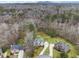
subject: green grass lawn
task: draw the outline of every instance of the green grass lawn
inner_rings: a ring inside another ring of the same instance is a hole
[[[23,46],[24,42],[24,39],[18,39],[18,41],[16,43],[22,46]]]
[[[52,43],[63,42],[69,45],[71,50],[70,51],[68,54],[68,58],[69,57],[73,58],[77,56],[77,52],[74,45],[67,41],[65,41],[67,40],[59,37],[51,37],[41,32],[40,32],[36,35],[41,37],[45,39],[44,40],[50,43]],[[54,58],[60,58],[60,53],[62,53],[54,49],[54,53],[53,51],[54,55]],[[40,54],[38,52],[41,52],[42,49],[38,48],[40,49],[36,49],[39,51],[37,51],[37,56]],[[44,53],[48,54],[48,48],[47,51]]]

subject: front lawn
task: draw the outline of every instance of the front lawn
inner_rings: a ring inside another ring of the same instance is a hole
[[[37,36],[43,37],[41,38],[44,38],[44,40],[50,43],[51,43],[64,42],[64,43],[69,45],[70,47],[70,52],[66,55],[69,55],[67,56],[73,58],[77,56],[77,52],[75,48],[75,45],[72,44],[65,39],[58,37],[51,37],[46,34],[42,33],[44,32],[39,32],[38,31]],[[60,56],[61,52],[58,51],[54,49],[53,55],[54,53],[54,58],[60,58]],[[36,49],[37,53],[36,55],[38,56],[40,54],[38,52],[41,52],[42,48],[41,50],[39,46],[39,49]],[[45,53],[49,55],[48,52],[48,48],[47,51]],[[37,50],[38,50],[39,51],[37,51]],[[35,53],[36,53],[36,52],[35,51]]]

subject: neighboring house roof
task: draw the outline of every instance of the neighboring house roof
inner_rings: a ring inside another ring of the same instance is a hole
[[[50,56],[46,55],[39,55],[41,56],[37,56],[37,58],[52,58]]]
[[[67,43],[61,42],[59,42],[55,44],[55,49],[60,51],[63,52],[68,52],[70,49],[69,45],[65,44]]]
[[[11,45],[11,49],[16,49],[23,50],[23,47],[19,45]]]

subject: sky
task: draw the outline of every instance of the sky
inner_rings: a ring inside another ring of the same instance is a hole
[[[31,2],[44,1],[49,1],[56,2],[69,1],[79,1],[79,0],[0,0],[0,3],[20,3],[29,2],[27,3]]]

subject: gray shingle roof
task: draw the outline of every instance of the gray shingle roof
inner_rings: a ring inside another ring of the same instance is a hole
[[[43,38],[36,38],[33,43],[34,43],[34,46],[43,46],[44,45],[44,41]]]
[[[63,42],[59,42],[55,44],[55,49],[61,52],[68,52],[70,49],[69,45],[67,45],[67,44]]]

